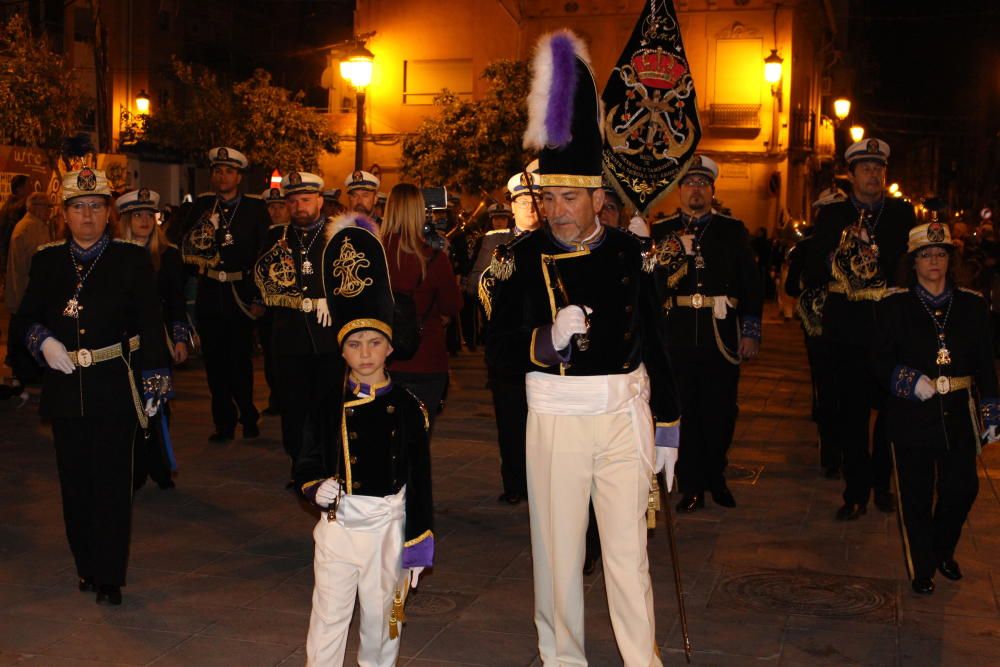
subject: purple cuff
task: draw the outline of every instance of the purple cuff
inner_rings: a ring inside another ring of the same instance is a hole
[[[750,338],[759,342],[761,339],[761,318],[754,316],[742,316],[741,336],[745,338]]]
[[[679,448],[680,421],[679,420],[670,424],[657,424],[655,428],[655,445],[658,447],[664,447]]]
[[[571,357],[572,345],[567,346],[564,351],[556,351],[552,343],[551,331],[553,325],[549,324],[538,327],[533,331],[531,347],[531,362],[538,366],[548,367],[567,362]]]
[[[177,321],[172,323],[172,339],[175,344],[180,343],[190,344],[189,343],[190,338],[188,325],[184,322]]]
[[[42,343],[48,338],[53,337],[53,333],[41,324],[35,323],[29,328],[25,338],[25,345],[37,363],[46,368],[47,364],[41,351]]]
[[[300,491],[303,497],[310,502],[315,504],[315,500],[319,487],[326,479],[318,479],[320,480],[315,480],[302,485]]]
[[[433,534],[429,534],[413,545],[404,547],[402,559],[402,568],[429,567],[433,566],[434,544],[434,539]]]
[[[890,378],[890,391],[895,397],[911,400],[919,400],[915,394],[915,387],[921,376],[921,372],[908,366],[899,365],[894,368]]]
[[[989,428],[993,426],[1000,426],[1000,399],[996,398],[982,398],[980,407],[983,421],[985,427]]]

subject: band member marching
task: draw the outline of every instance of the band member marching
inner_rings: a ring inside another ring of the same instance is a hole
[[[597,92],[584,43],[567,30],[540,39],[535,59],[526,147],[540,149],[540,181],[548,224],[499,248],[491,272],[497,279],[487,343],[488,362],[525,372],[528,413],[526,448],[536,621],[541,659],[545,665],[585,665],[582,571],[589,499],[593,500],[602,540],[611,622],[626,667],[660,665],[655,635],[652,592],[646,546],[646,512],[652,474],[675,459],[680,414],[667,355],[664,326],[651,275],[653,257],[643,251],[647,243],[630,233],[601,226],[596,218],[604,202]]]
[[[62,192],[68,239],[42,246],[33,257],[27,289],[12,326],[17,338],[44,368],[40,416],[51,421],[68,542],[74,557],[81,591],[96,591],[98,604],[122,604],[121,587],[125,585],[131,526],[133,441],[137,427],[145,428],[169,393],[171,385],[163,326],[150,255],[145,249],[125,240],[112,240],[108,232],[111,192],[105,173],[88,168],[65,175]]]
[[[909,233],[907,288],[891,289],[879,305],[873,356],[876,373],[889,395],[884,409],[899,491],[899,513],[908,568],[915,593],[932,594],[935,569],[951,581],[963,578],[954,554],[962,529],[978,492],[977,457],[981,442],[997,441],[1000,410],[987,304],[979,293],[955,286],[951,270],[954,247],[947,225],[934,222],[916,227]],[[987,432],[980,434],[980,419]],[[979,410],[973,397],[980,396]]]
[[[343,366],[323,287],[323,255],[334,222],[321,216],[323,179],[315,174],[294,171],[287,173],[282,182],[283,197],[290,211],[291,223],[271,228],[268,247],[254,267],[254,279],[264,302],[273,316],[271,341],[278,399],[281,408],[282,443],[293,467],[305,437],[322,441],[330,436],[331,423],[328,415],[336,406],[337,395],[342,388],[336,379],[343,375]]]
[[[360,610],[358,664],[367,667],[393,667],[398,660],[405,599],[410,586],[416,587],[421,571],[433,564],[434,544],[427,412],[418,398],[390,378],[384,365],[392,349],[393,298],[390,288],[385,253],[376,236],[361,227],[349,227],[338,232],[330,241],[323,267],[327,296],[335,316],[334,331],[349,371],[343,386],[343,375],[326,379],[344,390],[342,406],[336,415],[336,437],[325,442],[311,441],[302,450],[297,471],[304,495],[323,508],[313,534],[315,541],[313,604],[306,646],[307,666],[343,665],[348,631],[357,598]]]
[[[209,151],[212,181],[215,192],[199,196],[189,212],[181,248],[184,261],[197,270],[199,276],[196,305],[196,311],[205,369],[212,398],[212,414],[215,430],[208,439],[214,442],[224,442],[234,438],[237,423],[242,424],[245,439],[259,436],[258,413],[253,402],[253,320],[264,313],[264,306],[259,302],[251,271],[266,242],[269,219],[265,205],[258,197],[239,193],[243,170],[248,166],[246,156],[232,148],[218,147]]]
[[[746,228],[741,221],[717,213],[711,206],[719,170],[714,160],[696,154],[680,183],[681,208],[676,214],[651,226],[659,262],[656,274],[662,304],[667,314],[670,350],[685,419],[681,437],[678,479],[683,496],[677,510],[690,512],[704,506],[704,492],[709,491],[717,504],[733,508],[736,503],[723,476],[738,414],[737,395],[740,363],[757,357],[761,338],[762,290]]]

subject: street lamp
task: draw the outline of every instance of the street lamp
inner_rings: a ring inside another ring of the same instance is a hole
[[[843,121],[850,113],[851,107],[852,105],[849,99],[841,97],[834,100],[833,104],[834,110],[834,114],[838,121]]]
[[[890,184],[888,190],[890,194],[895,195],[900,192],[900,188],[899,184],[894,182],[895,183]]]
[[[849,132],[853,142],[858,142],[863,139],[865,134],[865,130],[862,126],[858,125],[854,125],[850,127]]]
[[[776,49],[771,49],[770,53],[764,60],[764,77],[766,81],[772,85],[772,92],[775,92],[775,85],[781,82],[783,65],[783,59],[778,54]]]
[[[365,89],[371,82],[374,55],[359,43],[340,64],[340,69],[342,77],[351,83],[356,88],[356,111],[357,115],[356,134],[355,170],[362,170],[363,159],[364,117]]]
[[[144,89],[140,91],[135,100],[136,109],[138,114],[143,115],[148,115],[150,110],[150,99]]]

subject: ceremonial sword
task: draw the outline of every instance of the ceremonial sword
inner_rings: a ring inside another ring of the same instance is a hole
[[[683,646],[687,663],[691,662],[692,647],[688,629],[684,596],[675,535],[673,517],[667,491],[665,472],[661,471],[653,479],[654,484],[658,487],[665,516],[676,592],[682,634]]]

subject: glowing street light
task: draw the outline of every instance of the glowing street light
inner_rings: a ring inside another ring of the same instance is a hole
[[[135,103],[137,113],[141,115],[148,115],[150,111],[150,99],[144,89],[136,96]]]
[[[850,113],[851,107],[852,105],[849,99],[841,97],[834,100],[833,104],[834,110],[834,114],[838,121],[843,121]]]
[[[858,125],[854,125],[849,128],[850,135],[852,139],[855,143],[860,141],[864,138],[865,130],[862,126]]]
[[[890,184],[888,190],[890,194],[896,195],[896,193],[900,192],[900,188],[899,184],[894,182]]]
[[[340,64],[340,69],[342,77],[351,83],[356,88],[356,133],[355,170],[361,170],[363,166],[364,118],[365,88],[371,83],[372,77],[374,55],[359,43]]]
[[[764,79],[773,86],[781,81],[783,65],[783,59],[778,54],[776,49],[771,49],[771,54],[764,59]]]

